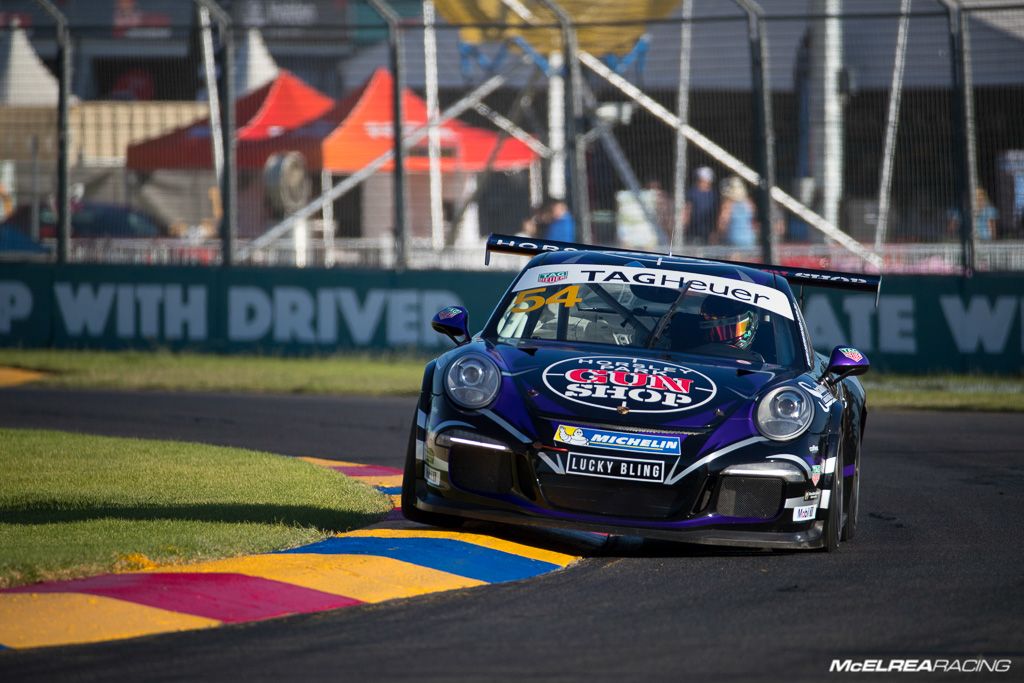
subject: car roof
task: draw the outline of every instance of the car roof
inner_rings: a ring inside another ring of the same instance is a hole
[[[587,264],[614,265],[655,268],[723,277],[767,286],[791,293],[787,282],[776,274],[755,268],[715,261],[683,256],[658,255],[624,251],[608,250],[589,250],[583,251],[564,251],[543,253],[532,258],[526,267],[566,264]]]

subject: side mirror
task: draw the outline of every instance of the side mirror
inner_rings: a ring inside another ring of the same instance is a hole
[[[835,375],[831,382],[837,382],[847,377],[865,374],[870,369],[870,363],[867,357],[861,352],[853,347],[836,346],[831,354],[825,376]]]
[[[468,343],[470,338],[468,330],[468,312],[463,306],[451,306],[441,309],[433,318],[431,324],[434,330],[448,337],[458,346]]]

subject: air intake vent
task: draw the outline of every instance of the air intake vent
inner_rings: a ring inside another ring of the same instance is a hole
[[[461,489],[473,492],[488,494],[504,494],[510,492],[513,484],[511,454],[455,443],[450,450],[448,458],[449,478],[453,485]]]
[[[732,517],[769,519],[776,516],[782,504],[783,483],[781,479],[769,477],[742,477],[726,476],[721,479],[716,506],[718,514]]]

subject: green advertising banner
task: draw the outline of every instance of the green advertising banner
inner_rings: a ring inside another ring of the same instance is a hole
[[[1024,277],[1016,274],[980,274],[970,278],[943,276],[890,276],[884,278],[877,308],[874,296],[825,290],[807,291],[803,308],[815,349],[828,350],[839,344],[850,344],[865,352],[875,366],[881,369],[908,373],[951,372],[1020,373],[1024,368]]]
[[[77,265],[61,267],[25,264],[4,266],[0,274],[0,346],[79,348],[160,348],[239,352],[311,353],[358,349],[430,350],[443,348],[450,343],[430,328],[430,319],[442,306],[465,305],[473,312],[471,323],[481,324],[513,277],[514,273],[407,272],[300,269],[235,269]]]
[[[161,267],[7,264],[0,271],[0,346],[79,348],[162,348],[225,352],[323,353],[347,350],[443,350],[450,343],[429,328],[432,315],[446,305],[465,305],[470,311],[471,329],[479,329],[514,276],[514,272],[384,271]],[[850,344],[864,351],[877,369],[900,372],[959,372],[1020,373],[1024,368],[1024,276],[981,274],[969,279],[941,276],[891,276],[885,278],[877,306],[873,295],[807,288],[803,308],[814,346],[827,353],[835,345]]]

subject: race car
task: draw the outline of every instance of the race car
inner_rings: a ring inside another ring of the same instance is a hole
[[[512,282],[480,332],[470,335],[466,308],[450,305],[434,316],[433,327],[457,345],[426,365],[417,411],[410,432],[401,497],[402,512],[410,521],[454,527],[469,519],[523,525],[565,528],[720,545],[833,551],[857,532],[862,441],[867,418],[866,393],[856,376],[869,370],[868,357],[851,346],[837,346],[828,358],[815,352],[791,284],[851,288],[878,293],[882,279],[877,276],[719,261],[492,235],[486,250],[533,256]]]

